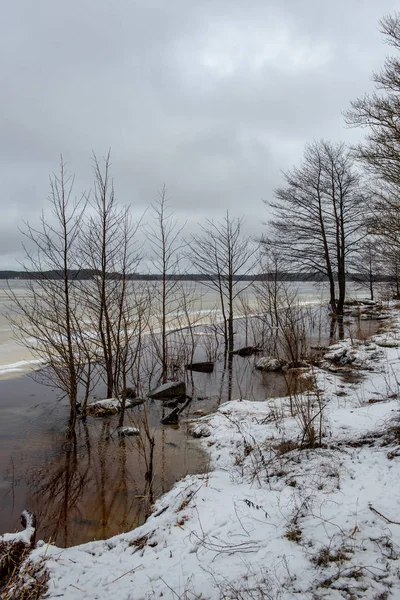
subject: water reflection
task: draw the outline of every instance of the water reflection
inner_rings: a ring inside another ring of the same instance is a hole
[[[186,437],[184,430],[165,428],[155,430],[147,437],[145,429],[145,408],[128,416],[131,423],[140,428],[141,435],[137,437],[121,438],[112,433],[118,423],[118,417],[100,421],[92,419],[85,423],[80,423],[75,436],[67,441],[60,441],[58,452],[53,448],[41,465],[29,464],[25,465],[30,472],[26,482],[28,490],[25,502],[37,516],[39,525],[38,537],[52,540],[62,547],[94,539],[103,539],[135,527],[145,521],[155,498],[188,472],[202,472],[205,466],[205,458],[195,443]]]

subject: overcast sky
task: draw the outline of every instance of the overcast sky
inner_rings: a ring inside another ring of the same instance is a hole
[[[111,146],[116,195],[122,204],[130,204],[139,216],[165,182],[179,218],[188,222],[189,231],[206,218],[218,219],[226,211],[246,218],[247,231],[259,236],[267,215],[262,199],[271,198],[274,188],[282,182],[281,172],[299,162],[306,143],[318,138],[352,142],[363,133],[345,128],[341,112],[349,106],[350,101],[372,88],[371,73],[379,69],[391,49],[383,43],[378,22],[383,15],[394,12],[399,2],[382,0],[192,0],[4,0],[0,25],[1,69],[0,120],[1,186],[0,228],[0,268],[15,268],[21,255],[19,227],[24,218],[33,223],[46,205],[49,173],[56,171],[61,152],[76,178],[76,193],[91,186],[91,151],[103,156]]]

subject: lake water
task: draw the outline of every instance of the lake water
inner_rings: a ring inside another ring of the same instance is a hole
[[[37,367],[36,363],[29,350],[15,340],[12,329],[7,319],[7,314],[12,311],[12,304],[7,293],[8,285],[5,280],[0,280],[0,379],[15,377],[21,374],[26,373]],[[306,304],[313,305],[327,303],[329,296],[327,286],[313,283],[296,283],[290,284],[291,289],[297,291],[299,301]],[[218,304],[218,294],[201,283],[187,285],[195,290],[196,302],[192,310],[200,312],[205,323],[208,319],[210,314]],[[10,282],[12,291],[22,300],[29,300],[30,294],[25,282],[21,280],[14,280]],[[249,306],[255,308],[256,302],[253,287],[246,287],[244,295]],[[349,285],[349,297],[366,297],[367,290]],[[242,309],[238,302],[237,315]]]

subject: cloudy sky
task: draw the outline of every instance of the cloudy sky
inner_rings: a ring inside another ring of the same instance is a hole
[[[246,218],[248,232],[259,236],[267,215],[262,200],[270,198],[275,187],[281,183],[281,171],[299,162],[305,143],[319,138],[353,142],[363,133],[345,128],[341,112],[358,96],[371,89],[370,74],[379,69],[390,48],[383,43],[378,22],[383,15],[394,12],[399,2],[382,0],[204,0],[4,0],[0,25],[1,69],[0,119],[1,187],[0,224],[0,268],[15,268],[21,255],[18,227],[25,218],[33,224],[46,204],[49,173],[56,171],[61,152],[76,177],[76,193],[91,186],[91,152],[103,155],[111,148],[116,191],[121,204],[131,204],[136,215],[141,214],[165,182],[179,219],[186,220],[189,232],[206,218],[217,219],[226,211]]]

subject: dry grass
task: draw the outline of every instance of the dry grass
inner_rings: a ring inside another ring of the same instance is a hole
[[[28,558],[31,552],[30,548],[25,545],[22,541],[15,542],[0,542],[0,597],[4,600],[38,600],[43,597],[47,590],[48,574],[45,568],[44,561],[37,563],[30,562]]]
[[[287,529],[285,536],[289,541],[292,541],[299,544],[302,539],[302,531],[298,525],[294,524]]]
[[[138,538],[137,538],[129,543],[130,547],[134,546],[138,550],[143,549],[147,544],[151,536],[151,534],[149,535],[145,535]]]
[[[293,451],[299,448],[299,445],[297,441],[291,440],[282,440],[282,441],[275,445],[274,448],[278,457]]]
[[[318,554],[311,559],[313,563],[318,566],[326,566],[330,563],[335,562],[341,562],[349,560],[348,552],[350,552],[350,549],[345,549],[341,548],[333,550],[328,547],[324,547],[326,548],[322,548]]]

